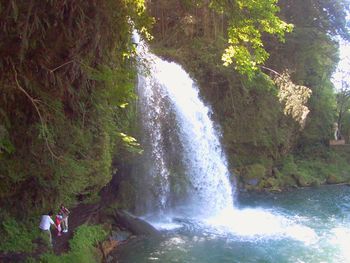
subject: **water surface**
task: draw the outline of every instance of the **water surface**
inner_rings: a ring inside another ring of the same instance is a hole
[[[238,202],[239,208],[225,210],[213,217],[203,218],[187,217],[181,212],[182,217],[176,216],[176,211],[157,219],[150,219],[155,226],[163,231],[164,237],[159,240],[148,238],[141,239],[130,243],[115,253],[115,262],[134,262],[190,262],[194,263],[243,262],[350,262],[350,186],[325,186],[320,188],[298,189],[283,193],[269,194],[240,194]]]

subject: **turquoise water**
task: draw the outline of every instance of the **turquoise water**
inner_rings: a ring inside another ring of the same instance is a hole
[[[193,263],[240,262],[343,262],[350,262],[350,186],[326,186],[312,189],[299,189],[284,193],[268,194],[240,194],[238,202],[240,207],[232,211],[225,211],[221,214],[207,219],[181,217],[174,213],[156,221],[152,221],[157,228],[162,229],[163,237],[159,239],[146,238],[134,240],[117,251],[114,255],[114,262],[124,263],[155,262],[189,262]]]

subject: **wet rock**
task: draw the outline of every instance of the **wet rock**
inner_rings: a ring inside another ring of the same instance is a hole
[[[137,235],[145,235],[160,236],[160,232],[156,229],[150,224],[126,211],[122,210],[117,210],[115,213],[115,218],[118,225],[125,229],[129,230],[132,234]]]
[[[251,178],[251,179],[246,180],[246,184],[254,186],[257,186],[259,183],[259,179],[255,178]]]
[[[112,238],[114,240],[119,241],[117,242],[122,242],[128,240],[131,236],[133,234],[129,233],[131,232],[125,231],[119,230],[121,231],[112,231],[111,239]]]

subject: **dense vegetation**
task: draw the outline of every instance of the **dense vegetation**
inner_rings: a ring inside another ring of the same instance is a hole
[[[204,97],[214,108],[215,115],[223,130],[223,143],[228,154],[231,166],[247,188],[269,188],[277,190],[290,186],[303,186],[323,183],[327,181],[338,182],[348,181],[350,177],[350,168],[347,164],[345,152],[335,152],[328,147],[328,140],[332,138],[332,126],[336,119],[336,93],[330,80],[338,62],[338,43],[334,37],[338,35],[349,40],[349,30],[346,24],[346,11],[350,4],[346,1],[332,1],[314,0],[299,2],[285,0],[278,3],[279,9],[274,9],[276,13],[265,6],[268,1],[253,5],[248,1],[244,2],[243,15],[239,11],[240,0],[230,4],[224,1],[214,2],[224,7],[220,9],[210,1],[199,2],[183,1],[152,2],[152,13],[158,21],[154,28],[155,40],[152,47],[158,54],[179,61],[194,77],[198,82]],[[247,39],[241,38],[248,49],[252,50],[253,43],[258,43],[260,49],[264,44],[267,53],[258,51],[266,61],[265,66],[259,67],[259,56],[251,54],[257,61],[250,62],[255,67],[247,72],[239,68],[239,59],[227,60],[227,56],[223,56],[224,61],[227,66],[223,66],[222,54],[224,49],[237,42],[232,36],[232,30],[238,26],[234,32],[242,32]],[[263,16],[271,18],[272,14],[278,14],[283,20],[284,32],[289,31],[289,23],[294,24],[292,32],[285,34],[284,41],[279,41],[281,37],[267,34],[276,32],[265,30],[255,31],[248,27],[239,28],[240,23],[245,19],[249,20],[248,24],[264,23]],[[307,100],[310,92],[303,92],[307,110],[302,103],[288,114],[288,110],[295,105],[295,101],[281,100],[281,85],[278,85],[278,77],[286,73],[293,84],[290,94],[297,94],[298,87],[304,86],[311,91],[311,97]],[[248,185],[251,178],[257,178],[260,185]],[[262,41],[251,41],[250,35],[262,37]],[[298,111],[300,116],[307,117],[296,123]],[[249,14],[260,14],[250,19]]]
[[[146,15],[145,0],[67,1],[63,0],[27,1],[0,1],[0,53],[0,234],[3,238],[0,247],[2,251],[29,251],[33,249],[31,241],[35,235],[25,226],[37,225],[38,215],[62,202],[73,205],[77,200],[94,200],[99,192],[111,179],[115,169],[134,164],[131,153],[142,151],[132,137],[136,124],[136,110],[132,106],[135,101],[134,85],[136,73],[131,37],[133,26],[146,36],[152,19]],[[305,1],[277,0],[256,1],[252,0],[219,1],[198,0],[148,1],[149,14],[155,18],[152,47],[156,53],[181,63],[198,82],[203,97],[213,105],[216,120],[222,126],[223,140],[232,171],[239,176],[242,187],[256,189],[266,188],[277,190],[291,186],[350,181],[349,153],[332,151],[327,145],[332,133],[341,96],[337,96],[330,80],[338,61],[338,44],[334,37],[338,35],[349,40],[350,36],[345,17],[349,3],[345,0],[309,0]],[[120,184],[120,196],[128,207],[132,207],[130,194],[132,185],[126,181]],[[342,117],[342,127],[350,129],[350,124]],[[258,179],[258,185],[251,184],[252,179]],[[346,106],[342,116],[348,114]],[[75,253],[65,256],[67,260]],[[15,242],[20,238],[22,243]]]
[[[124,132],[125,121],[117,121],[121,114],[121,110],[134,95],[133,88],[135,72],[130,60],[126,57],[132,50],[130,16],[137,25],[143,7],[142,2],[132,1],[125,3],[121,1],[76,1],[72,2],[62,1],[29,2],[12,1],[1,5],[1,29],[6,38],[1,44],[1,123],[0,147],[1,151],[0,167],[1,181],[1,206],[9,209],[16,206],[16,211],[27,212],[37,208],[50,207],[59,200],[67,201],[78,195],[90,195],[100,190],[111,178],[111,159],[122,143],[117,142],[116,131]]]
[[[22,221],[36,230],[40,214],[57,207],[60,201],[72,206],[77,199],[93,199],[101,189],[112,179],[112,160],[135,142],[126,135],[130,116],[125,113],[125,107],[135,96],[133,90],[135,75],[135,69],[132,57],[133,47],[130,37],[134,26],[140,30],[150,22],[149,18],[144,15],[144,1],[67,1],[58,1],[1,1],[0,6],[1,53],[0,69],[0,234],[3,238],[0,247],[3,251],[22,250],[21,242],[13,242],[13,238],[19,238],[12,230],[21,231],[22,236],[26,233],[12,218]]]
[[[48,262],[55,263],[64,262],[68,263],[73,262],[82,262],[91,263],[98,262],[99,258],[99,254],[96,248],[92,247],[105,238],[107,234],[101,225],[96,225],[92,226],[82,225],[77,230],[72,240],[70,240],[70,250],[69,252],[59,256],[51,254],[44,254],[41,259],[41,262]]]

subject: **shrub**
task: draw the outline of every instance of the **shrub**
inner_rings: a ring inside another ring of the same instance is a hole
[[[68,263],[72,262],[79,263],[94,263],[99,261],[98,256],[96,250],[94,246],[105,238],[107,234],[101,225],[95,225],[91,226],[87,225],[82,225],[75,231],[73,239],[70,242],[70,246],[71,250],[69,252],[59,256],[52,254],[46,254],[42,256],[42,262],[53,263]]]
[[[247,166],[246,169],[246,174],[245,178],[247,179],[251,179],[255,178],[260,179],[264,177],[266,172],[266,170],[264,166],[260,164],[252,164],[254,165]]]
[[[293,156],[288,156],[283,160],[281,172],[283,175],[290,176],[296,175],[298,172],[297,165],[295,164]]]
[[[30,231],[24,226],[26,225],[21,224],[11,217],[4,219],[0,226],[0,234],[1,238],[0,247],[0,251],[9,252],[32,252],[36,245],[32,243],[32,239],[38,234],[37,228]]]

